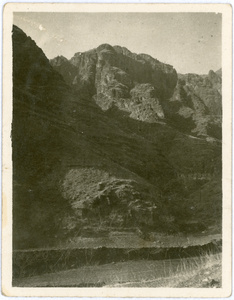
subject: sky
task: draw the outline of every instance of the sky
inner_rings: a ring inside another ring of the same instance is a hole
[[[21,28],[25,33],[31,37],[44,52],[49,59],[62,55],[69,59],[77,52],[83,52],[95,48],[101,44],[106,43],[112,45],[119,45],[128,48],[131,52],[148,54],[160,61],[174,66],[178,73],[189,73],[206,74],[211,70],[217,71],[221,66],[222,26],[222,15],[214,13],[76,13],[24,12],[14,13],[14,24]]]

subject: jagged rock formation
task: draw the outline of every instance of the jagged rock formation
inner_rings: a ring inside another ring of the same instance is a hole
[[[215,172],[216,179],[221,177],[221,146],[217,143],[210,143],[203,139],[191,137],[166,124],[156,120],[165,118],[165,110],[162,103],[172,98],[177,80],[177,75],[172,67],[162,64],[148,56],[131,54],[126,49],[118,47],[102,46],[97,50],[74,56],[71,63],[61,56],[53,61],[53,69],[40,48],[18,28],[13,27],[13,113],[12,134],[13,156],[13,233],[14,248],[37,247],[54,244],[61,240],[76,236],[88,225],[92,227],[94,232],[99,227],[137,228],[158,231],[176,230],[179,220],[189,218],[191,214],[186,199],[190,191],[194,191],[196,199],[196,189],[213,178]],[[207,173],[204,178],[197,178],[194,174]],[[126,101],[132,102],[126,109],[121,106]],[[125,65],[129,70],[121,71]],[[143,73],[148,74],[143,81]],[[194,210],[192,216],[196,218]]]
[[[222,81],[220,72],[216,73],[211,70],[208,75],[186,74],[187,75],[178,74],[172,66],[162,63],[148,55],[131,53],[128,49],[118,46],[113,47],[107,44],[103,44],[95,49],[82,53],[78,52],[69,61],[63,57],[59,57],[55,58],[50,61],[51,65],[64,77],[65,81],[81,94],[92,97],[103,110],[107,110],[115,106],[119,109],[128,112],[131,118],[142,121],[151,123],[155,123],[161,120],[169,123],[181,130],[194,135],[204,137],[211,141],[214,139],[221,139],[222,104],[221,89],[221,85]]]
[[[132,118],[149,122],[153,122],[164,118],[161,101],[171,96],[177,81],[177,75],[173,67],[162,63],[148,55],[144,54],[137,55],[124,48],[117,46],[113,47],[107,44],[103,44],[97,48],[83,53],[76,53],[70,61],[58,57],[50,61],[51,65],[64,76],[66,82],[73,86],[77,91],[89,91],[90,95],[93,96],[97,104],[105,111],[115,105],[120,109],[129,112]],[[76,75],[72,78],[67,75],[74,74],[74,66],[76,69]]]

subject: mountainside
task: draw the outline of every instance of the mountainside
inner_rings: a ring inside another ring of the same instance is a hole
[[[161,121],[167,122],[180,130],[197,136],[210,137],[217,139],[221,139],[221,118],[222,112],[221,85],[222,81],[220,71],[216,73],[211,70],[208,75],[186,74],[187,75],[178,74],[172,66],[162,63],[148,55],[131,53],[128,49],[118,46],[113,47],[107,44],[103,44],[95,49],[83,53],[77,52],[69,61],[64,57],[60,56],[50,60],[51,65],[62,75],[67,83],[80,93],[91,96],[100,107],[104,110],[108,110],[114,106],[128,113],[130,117],[144,122],[155,123]]]
[[[168,114],[167,109],[178,91],[177,73],[171,66],[163,64],[149,56],[133,54],[124,48],[104,45],[85,53],[78,53],[69,61],[63,57],[59,57],[49,62],[43,52],[21,29],[13,26],[13,113],[12,134],[13,156],[13,239],[15,248],[25,248],[57,245],[61,241],[85,234],[89,228],[93,236],[98,233],[99,228],[111,231],[115,229],[145,232],[157,231],[164,232],[180,230],[180,224],[201,215],[191,208],[190,202],[196,200],[196,192],[205,184],[214,180],[221,181],[221,145],[216,136],[204,134],[207,139],[192,136],[180,130],[177,122]],[[212,72],[210,81],[217,89],[221,89],[221,83]],[[204,92],[206,99],[207,115],[212,114],[208,104],[210,98]],[[221,196],[216,199],[217,207],[221,207]],[[208,222],[204,219],[205,226],[213,225],[213,219]],[[194,96],[198,91],[193,87]],[[194,109],[193,118],[198,112]],[[194,193],[191,201],[187,199]]]

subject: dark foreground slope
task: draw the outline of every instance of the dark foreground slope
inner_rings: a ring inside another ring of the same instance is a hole
[[[50,245],[56,246],[60,242],[84,234],[89,227],[92,235],[100,228],[111,231],[113,227],[122,230],[136,230],[140,232],[180,230],[182,222],[187,222],[191,217],[196,221],[196,213],[189,205],[187,200],[191,191],[195,191],[205,183],[212,180],[214,174],[220,179],[220,145],[216,142],[210,143],[205,140],[193,138],[163,123],[145,122],[129,118],[129,112],[113,107],[104,112],[91,97],[87,91],[85,80],[77,81],[80,88],[76,91],[66,84],[61,75],[54,70],[40,48],[15,25],[13,31],[13,113],[12,134],[13,156],[13,239],[15,248],[23,248],[42,247]],[[159,94],[165,99],[172,94],[177,80],[176,73],[172,67],[158,71],[162,79],[159,83]],[[221,197],[217,201],[217,206],[221,207]],[[168,84],[167,77],[171,78],[172,82]],[[100,94],[98,102],[103,100]],[[109,72],[107,67],[105,75]],[[92,72],[89,66],[91,77]]]

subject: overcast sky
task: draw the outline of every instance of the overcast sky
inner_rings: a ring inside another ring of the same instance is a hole
[[[104,43],[123,46],[136,53],[144,53],[148,54],[162,62],[173,65],[178,73],[192,73],[205,74],[212,69],[215,71],[221,68],[221,47],[222,19],[221,14],[209,13],[37,13],[25,12],[27,13],[14,13],[14,24],[20,27],[25,33],[31,37],[44,52],[49,59],[53,58],[58,55],[62,55],[70,59],[77,52],[83,52],[94,48]]]

